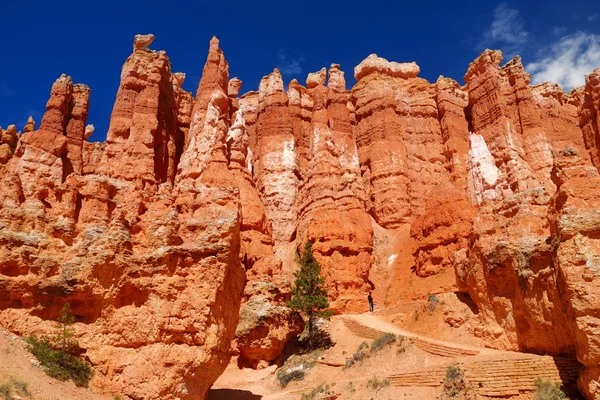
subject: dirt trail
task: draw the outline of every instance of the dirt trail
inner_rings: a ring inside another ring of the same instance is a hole
[[[424,341],[433,343],[451,348],[470,350],[475,351],[482,355],[487,354],[507,353],[508,352],[481,347],[471,346],[465,344],[439,340],[414,333],[403,329],[391,323],[382,320],[379,316],[369,313],[362,313],[364,314],[346,315],[343,318],[354,320],[360,324],[370,328],[376,329],[385,333],[386,332],[404,336],[410,338],[420,339]]]

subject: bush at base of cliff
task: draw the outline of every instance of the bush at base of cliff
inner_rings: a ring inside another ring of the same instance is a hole
[[[30,336],[27,341],[31,346],[31,352],[45,369],[46,373],[52,377],[64,381],[71,379],[78,386],[87,387],[93,373],[91,367],[88,363],[69,353],[64,353],[60,350],[56,350],[51,346],[50,341],[46,338],[39,339],[34,336]]]
[[[567,399],[566,394],[561,390],[560,385],[547,381],[542,380],[538,378],[535,382],[536,389],[535,396],[535,400],[560,400]]]
[[[466,391],[466,384],[464,380],[464,372],[457,366],[452,366],[447,368],[444,384],[444,392],[450,397],[455,397],[462,393],[462,392]]]

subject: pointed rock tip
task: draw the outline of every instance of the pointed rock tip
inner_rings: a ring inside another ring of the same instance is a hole
[[[219,39],[215,36],[213,36],[210,41],[209,49],[209,53],[211,51],[220,50],[219,43],[220,45],[220,43]]]
[[[155,37],[154,35],[150,33],[151,34],[136,34],[134,38],[134,43],[133,47],[134,51],[139,50],[147,50],[148,46],[154,41]]]

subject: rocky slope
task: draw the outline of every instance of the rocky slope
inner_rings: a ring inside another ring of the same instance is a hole
[[[600,68],[587,77],[586,85],[567,94],[551,82],[532,87],[518,56],[500,68],[502,53],[486,50],[467,69],[464,86],[442,76],[434,84],[420,78],[417,63],[395,63],[371,54],[353,70],[357,85],[348,90],[339,64],[308,75],[305,86],[293,79],[286,88],[278,69],[261,79],[258,91],[238,96],[243,82],[229,77],[228,64],[216,38],[212,40],[196,96],[181,89],[185,74],[173,73],[166,53],[149,50],[153,35],[138,35],[123,70],[105,143],[86,142],[94,127],[86,126],[90,89],[63,75],[53,84],[46,112],[37,131],[32,119],[20,134],[13,125],[0,133],[0,324],[19,334],[48,333],[63,303],[70,302],[76,318],[75,331],[83,352],[99,372],[94,381],[97,387],[135,399],[202,398],[234,354],[240,366],[263,367],[277,361],[286,342],[304,328],[301,319],[286,308],[296,252],[309,240],[326,278],[332,308],[338,313],[364,311],[367,291],[390,305],[400,284],[410,293],[412,283],[396,282],[394,268],[414,268],[414,278],[429,282],[429,293],[455,289],[469,295],[480,312],[472,331],[491,347],[540,353],[576,355],[582,366],[578,386],[589,399],[600,398],[600,195],[597,188],[600,181]],[[398,255],[393,239],[409,254]]]

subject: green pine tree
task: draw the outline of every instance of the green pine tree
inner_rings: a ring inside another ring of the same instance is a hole
[[[302,312],[306,318],[308,329],[308,338],[310,347],[313,348],[314,326],[315,319],[320,317],[329,319],[333,313],[332,310],[328,310],[329,304],[327,297],[327,291],[324,287],[325,279],[321,274],[321,267],[312,254],[312,242],[306,242],[305,251],[303,257],[298,260],[300,264],[300,269],[294,273],[296,279],[292,291],[292,298],[287,304],[289,308]]]
[[[66,303],[61,310],[58,318],[57,319],[58,324],[59,332],[55,340],[55,345],[61,349],[62,358],[64,359],[66,353],[69,353],[76,344],[76,342],[72,340],[72,334],[70,326],[74,323],[74,317],[71,311],[70,303]]]

